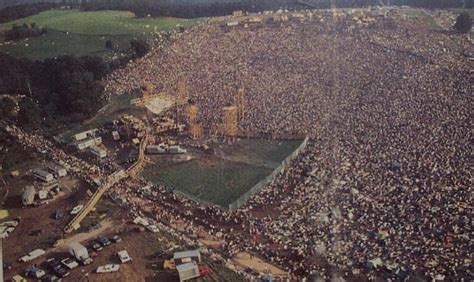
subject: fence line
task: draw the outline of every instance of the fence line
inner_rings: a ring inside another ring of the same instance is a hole
[[[272,173],[268,175],[263,179],[253,186],[252,188],[229,205],[229,210],[234,210],[238,209],[244,205],[253,195],[257,193],[266,185],[280,173],[287,168],[288,164],[306,147],[308,139],[307,135],[299,147],[294,150],[293,153],[283,160],[280,165],[275,168]]]

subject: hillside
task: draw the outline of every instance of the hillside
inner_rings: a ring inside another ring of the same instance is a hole
[[[19,25],[35,23],[47,29],[47,35],[10,42],[6,42],[0,36],[0,51],[18,57],[26,57],[32,59],[41,59],[63,55],[95,55],[104,56],[110,53],[105,47],[105,42],[110,39],[114,44],[116,51],[127,52],[130,40],[139,37],[149,37],[152,33],[160,31],[169,31],[175,29],[177,25],[186,26],[195,24],[198,20],[192,20],[169,18],[136,18],[133,13],[124,11],[103,11],[83,12],[76,10],[53,10],[42,12],[36,15],[10,22],[0,25],[0,32],[8,30],[14,25]]]

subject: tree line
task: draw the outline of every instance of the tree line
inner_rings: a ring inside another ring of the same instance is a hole
[[[100,57],[94,56],[75,57],[71,56],[64,56],[56,58],[49,58],[42,61],[33,61],[23,58],[15,58],[9,55],[0,53],[0,88],[0,94],[25,97],[19,101],[19,112],[14,116],[14,109],[16,105],[10,98],[5,97],[0,99],[0,120],[11,122],[17,122],[19,126],[29,129],[43,129],[45,134],[70,127],[77,123],[93,116],[105,102],[104,92],[100,80],[115,69],[123,67],[131,60],[145,55],[151,49],[144,39],[133,39],[130,43],[132,53],[119,59],[107,61]],[[105,45],[113,45],[111,41]]]
[[[0,10],[0,23],[4,23],[12,21],[18,19],[30,16],[35,15],[43,11],[52,9],[58,7],[58,4],[50,3],[34,3],[32,4],[25,4],[7,7]]]
[[[3,114],[2,118],[11,122],[16,122],[21,126],[27,129],[38,129],[55,130],[66,127],[70,124],[80,121],[92,116],[104,103],[103,90],[98,81],[110,71],[110,64],[98,57],[83,57],[77,58],[69,56],[32,62],[26,59],[18,59],[0,53],[0,65],[4,66],[0,70],[0,93],[23,96],[18,103],[19,109],[17,115],[12,115],[14,105],[9,98],[2,98],[0,110]]]
[[[124,10],[134,12],[138,17],[153,16],[168,16],[188,18],[229,15],[236,10],[241,10],[251,12],[257,12],[265,10],[273,10],[281,8],[292,9],[305,8],[306,6],[297,0],[143,0],[139,1],[133,0],[92,0],[88,1],[76,0],[54,0],[55,3],[41,3],[21,5],[6,8],[0,11],[0,22],[7,22],[16,19],[36,14],[42,11],[59,7],[61,4],[80,8],[87,11],[100,10]],[[474,8],[474,1],[462,0],[383,0],[382,2],[386,3],[390,2],[391,5],[404,5],[416,7],[433,8],[470,8]],[[332,2],[339,8],[362,7],[379,5],[382,1],[378,0],[306,0],[302,2],[312,3],[312,8],[329,8]]]
[[[82,4],[83,10],[106,10],[115,9],[132,11],[139,17],[144,17],[148,15],[155,16],[171,16],[175,17],[188,18],[229,15],[236,10],[241,10],[249,12],[258,12],[266,10],[274,10],[282,8],[291,10],[294,9],[307,8],[307,6],[301,2],[312,3],[311,8],[330,8],[332,3],[339,8],[365,7],[379,5],[382,3],[378,0],[307,0],[303,1],[293,0],[223,0],[219,1],[213,0],[163,0],[159,1],[151,0],[143,0],[139,2],[132,0],[95,0]],[[452,0],[391,0],[390,4],[399,6],[403,5],[433,9],[438,8],[460,8],[464,5],[468,8],[474,7],[474,1]],[[388,0],[382,1],[388,4]]]
[[[29,25],[25,23],[22,25],[16,25],[16,24],[12,26],[12,29],[6,31],[5,34],[5,39],[8,40],[17,40],[30,37],[34,37],[46,34],[47,33],[47,29],[43,27],[38,26],[36,23],[32,23]]]

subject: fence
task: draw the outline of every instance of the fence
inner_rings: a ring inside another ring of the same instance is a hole
[[[267,176],[255,185],[248,191],[243,195],[229,205],[229,210],[233,210],[238,209],[244,205],[252,196],[258,192],[273,179],[286,168],[291,161],[307,146],[308,137],[305,138],[298,148],[294,150],[292,154],[288,156],[285,160],[283,160],[281,164],[276,167],[271,174]]]

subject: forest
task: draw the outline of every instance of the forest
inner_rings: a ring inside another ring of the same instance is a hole
[[[143,0],[139,1],[133,0],[92,0],[87,2],[79,0],[24,0],[22,1],[11,1],[4,4],[6,7],[9,2],[10,7],[0,10],[0,22],[7,22],[16,19],[36,14],[45,10],[64,5],[83,9],[88,11],[97,10],[124,10],[134,12],[138,17],[153,16],[169,16],[185,18],[190,18],[216,16],[228,15],[237,10],[242,10],[250,12],[257,12],[265,10],[273,10],[281,8],[291,9],[308,8],[309,6],[303,4],[298,0]],[[334,3],[337,8],[356,7],[364,7],[378,5],[382,3],[389,3],[392,5],[406,5],[416,7],[422,7],[431,9],[438,8],[474,8],[474,1],[462,0],[348,0],[335,0]],[[329,8],[331,5],[331,0],[305,0],[304,3],[311,3],[311,8]],[[24,3],[26,4],[14,6],[14,3]]]

